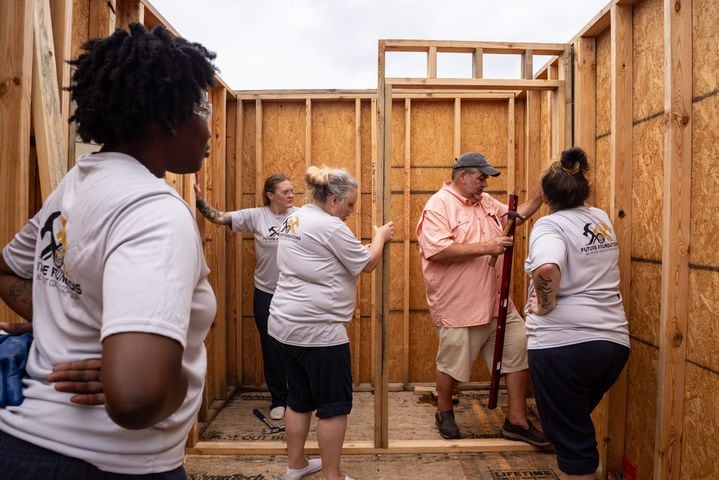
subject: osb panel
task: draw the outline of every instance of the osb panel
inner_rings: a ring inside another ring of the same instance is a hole
[[[416,241],[417,239],[416,232],[416,228],[420,217],[428,200],[434,193],[417,193],[411,196],[411,201],[410,210],[411,240]]]
[[[368,313],[366,316],[361,316],[361,326],[360,330],[361,334],[361,342],[359,360],[360,358],[359,379],[352,379],[358,383],[369,383],[375,381],[372,377],[372,347],[371,349],[372,341],[371,318]]]
[[[645,0],[634,5],[633,26],[633,75],[634,79],[633,88],[633,119],[638,120],[663,111],[664,81],[664,54],[663,43],[664,29],[662,0]]]
[[[594,203],[597,207],[609,212],[611,201],[611,183],[612,179],[611,164],[611,136],[605,136],[595,141],[596,156],[595,163],[595,184],[590,186],[594,195]]]
[[[405,239],[405,226],[409,220],[405,217],[404,210],[404,195],[400,193],[393,193],[390,197],[390,218],[394,223],[394,232],[393,241],[401,241]],[[410,225],[410,230],[415,228],[416,224],[414,225]]]
[[[264,101],[263,106],[263,134],[262,139],[263,159],[262,180],[275,173],[282,172],[289,176],[293,183],[294,188],[299,191],[304,191],[303,175],[306,169],[305,164],[305,104],[300,102],[274,102]]]
[[[404,242],[401,242],[393,240],[389,245],[390,251],[390,257],[392,274],[390,276],[389,300],[391,310],[403,310],[404,276]]]
[[[451,168],[454,160],[453,138],[454,126],[454,102],[432,101],[413,101],[411,112],[411,140],[410,144],[411,162],[412,166],[432,166],[443,165]],[[402,161],[399,165],[403,165]]]
[[[404,354],[403,346],[405,341],[403,338],[404,323],[402,311],[392,311],[390,314],[389,323],[388,346],[387,350],[388,368],[389,382],[402,382],[404,368],[403,364]],[[410,360],[414,361],[412,352],[410,352]],[[410,337],[412,332],[410,329]]]
[[[687,335],[687,349],[686,353],[687,359],[719,372],[719,351],[717,347],[719,339],[719,295],[719,271],[711,271],[691,269],[689,276],[689,296],[692,300],[689,304]]]
[[[418,246],[415,242],[410,245],[410,286],[409,305],[411,310],[425,310],[428,308],[426,298],[426,291],[423,276],[421,262],[421,257]]]
[[[436,369],[436,355],[438,342],[429,312],[412,312],[410,316],[410,357],[411,359],[409,367],[410,377],[414,382],[434,382]]]
[[[711,372],[691,364],[687,362],[685,373],[685,392],[681,473],[681,478],[688,480],[711,480],[719,478],[719,429],[719,403],[716,398],[719,390],[719,375],[715,372]]]
[[[605,32],[596,38],[596,119],[595,130],[598,135],[609,132],[611,127],[611,38],[610,31],[608,28]]]
[[[360,136],[361,140],[361,178],[359,178],[361,191],[365,193],[370,193],[372,186],[372,173],[371,168],[372,154],[372,125],[373,119],[371,115],[371,101],[362,101],[361,104]]]
[[[662,211],[664,126],[661,116],[651,120],[635,125],[633,129],[633,142],[632,203],[632,246],[631,255],[644,258],[661,259],[662,237]]]
[[[638,466],[636,480],[651,480],[653,468],[653,451],[656,432],[656,420],[658,385],[658,349],[646,345],[632,339],[628,370],[628,383],[625,440],[625,456]]]
[[[400,167],[404,166],[405,160],[405,136],[406,132],[405,127],[405,100],[393,101],[392,117],[391,146],[391,167]],[[411,109],[415,109],[415,104],[411,103]],[[424,136],[428,133],[424,131]]]
[[[251,384],[260,385],[264,380],[264,376],[261,368],[258,368],[258,361],[260,367],[262,354],[257,330],[253,316],[244,316],[242,324],[242,358],[244,384]]]
[[[372,201],[370,193],[363,193],[361,197],[362,218],[361,221],[362,225],[361,226],[362,235],[361,239],[363,243],[369,243],[373,234],[372,223]]]
[[[716,90],[719,85],[719,43],[717,24],[717,18],[719,18],[719,3],[715,0],[694,0],[692,4],[693,56],[693,95],[698,96]]]
[[[661,264],[632,261],[630,269],[630,281],[631,295],[623,300],[631,335],[653,345],[659,345],[659,322],[661,286]]]
[[[312,102],[312,128],[311,132],[312,140],[311,153],[313,165],[326,165],[341,168],[346,168],[350,173],[355,173],[355,103],[346,101],[330,102]]]
[[[506,167],[508,163],[507,153],[508,145],[507,131],[508,127],[508,100],[497,101],[461,100],[461,121],[460,152],[475,151],[482,153],[493,166],[501,166]]]
[[[412,192],[434,192],[439,190],[445,182],[451,180],[451,166],[442,166],[441,168],[421,167],[412,167],[410,170],[410,187]],[[392,168],[391,188],[393,192],[401,192],[404,190],[405,182],[403,167]]]
[[[254,278],[255,260],[254,237],[243,239],[242,246],[243,273],[242,288],[243,315],[253,315]]]
[[[715,95],[693,104],[692,155],[691,194],[690,206],[691,216],[691,235],[690,262],[704,265],[719,266],[719,251],[716,247],[716,240],[719,236],[719,222],[716,215],[719,210],[719,169],[717,169],[717,158],[719,158],[719,142],[717,142],[717,133],[719,129],[719,95]]]
[[[360,280],[358,289],[359,293],[359,298],[357,301],[357,305],[362,315],[371,315],[372,296],[371,293],[371,273],[362,273],[360,276]]]
[[[248,194],[254,194],[256,189],[255,183],[256,161],[256,109],[254,101],[245,101],[243,104],[242,147],[241,157],[242,179],[242,192]]]

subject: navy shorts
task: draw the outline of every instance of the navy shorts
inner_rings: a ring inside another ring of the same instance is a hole
[[[294,346],[280,343],[283,354],[289,392],[287,399],[287,405],[296,412],[307,413],[315,410],[318,418],[330,418],[336,416],[349,414],[352,407],[352,390],[351,363],[349,343],[334,346],[322,347],[306,347]]]
[[[57,453],[22,440],[0,431],[0,477],[15,480],[155,480],[186,480],[186,474],[183,466],[167,472],[151,474],[132,475],[106,472],[85,461]]]
[[[528,351],[530,373],[543,430],[548,438],[554,443],[559,469],[568,475],[587,475],[595,472],[599,464],[599,456],[591,414],[604,395],[615,382],[626,363],[630,351],[628,347],[608,341],[591,341],[568,346]]]

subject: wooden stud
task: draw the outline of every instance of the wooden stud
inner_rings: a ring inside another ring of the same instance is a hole
[[[41,193],[43,202],[57,186],[67,170],[67,153],[66,140],[60,108],[60,99],[58,87],[49,0],[38,0],[35,5],[34,24],[34,49],[32,84],[32,107],[33,121],[37,151],[38,168],[40,176]]]
[[[631,229],[632,217],[632,206],[633,110],[632,106],[633,92],[633,18],[632,7],[615,5],[611,10],[611,58],[610,62],[611,94],[611,169],[612,175],[610,199],[610,217],[613,223],[619,246],[619,264],[621,280],[621,293],[625,303],[630,297],[630,280],[632,233]],[[607,396],[606,453],[604,461],[604,471],[619,468],[625,448],[625,434],[627,391],[627,373],[625,369]]]
[[[236,269],[238,252],[235,247],[237,238],[241,236],[232,232],[230,228],[224,228],[218,227],[224,231],[225,259],[225,296],[226,325],[225,332],[226,356],[226,384],[236,386],[238,374],[237,368],[238,334],[237,327],[239,323],[237,318],[241,316],[241,310],[237,309],[238,299],[241,295],[241,291],[237,287],[237,283],[241,280]],[[241,146],[241,128],[236,124],[240,119],[238,113],[241,103],[231,97],[226,99],[226,145],[225,174],[220,178],[224,181],[225,203],[225,211],[233,211],[238,210],[236,199],[235,184],[241,165],[241,157],[237,146]]]
[[[371,118],[376,119],[371,126],[372,147],[371,160],[371,225],[378,225],[379,221],[379,207],[377,199],[378,191],[378,184],[377,173],[380,144],[379,124],[382,120],[379,115],[378,100],[374,99],[371,102]],[[377,269],[371,273],[370,317],[371,357],[371,377],[373,381],[376,377],[377,365],[377,344],[376,340],[377,336],[376,330],[377,326],[377,306],[376,302],[377,294]]]
[[[118,28],[128,29],[130,23],[137,23],[144,24],[145,11],[145,7],[142,0],[117,0]]]
[[[116,0],[90,0],[89,21],[89,38],[102,38],[108,36],[115,31],[116,21]]]
[[[264,168],[263,161],[263,102],[259,99],[255,101],[255,120],[256,124],[255,133],[255,202],[258,207],[263,205],[263,172]],[[254,378],[258,379],[263,377],[262,359],[260,354],[256,355],[254,367],[255,367]],[[259,338],[255,339],[255,352],[261,352]]]
[[[427,78],[437,78],[437,47],[430,47],[428,51],[427,58]]]
[[[453,153],[455,158],[458,158],[461,154],[461,98],[455,98],[454,103],[454,107],[453,114],[454,112],[453,135]]]
[[[411,213],[411,99],[405,99],[405,127],[404,150],[404,181],[403,194],[404,214],[403,271],[403,326],[402,349],[402,376],[404,385],[411,381],[410,374],[410,271],[410,253],[411,227],[410,223]]]
[[[71,69],[67,61],[71,58],[73,17],[73,0],[50,0],[51,15],[55,57],[56,69],[60,103],[60,110],[62,129],[61,135],[65,139],[66,151],[64,156],[67,161],[66,170],[74,164],[74,148],[72,150],[72,155],[68,144],[72,142],[74,146],[74,130],[70,128],[68,121],[70,114],[70,100],[69,91],[63,89],[70,84]],[[73,137],[69,137],[72,130]]]
[[[355,101],[355,177],[360,185],[358,193],[358,200],[355,205],[355,230],[358,238],[362,241],[362,184],[361,179],[362,175],[361,122],[361,101],[358,97]],[[361,317],[360,300],[362,289],[363,277],[360,275],[357,280],[356,287],[356,305],[352,329],[354,341],[354,346],[351,351],[352,355],[352,361],[354,384],[358,386],[360,382],[361,342]]]
[[[540,112],[541,96],[541,92],[527,92],[526,99],[525,132],[525,178],[528,194],[533,191],[539,183],[541,171],[541,130],[540,126],[541,116]],[[536,215],[529,218],[522,224],[526,232],[530,232],[536,220]],[[529,285],[529,277],[525,274],[522,290],[526,292]]]
[[[516,168],[515,145],[515,102],[514,98],[510,98],[507,103],[508,112],[507,117],[507,135],[508,139],[507,144],[507,191],[508,195],[516,192]]]
[[[521,60],[521,79],[533,79],[533,49],[527,49],[522,53]]]
[[[305,102],[306,107],[305,108],[305,165],[308,169],[312,164],[312,100],[308,98]]]
[[[665,113],[662,268],[660,322],[658,409],[654,459],[654,479],[659,480],[680,479],[685,387],[686,344],[689,292],[690,207],[692,156],[692,0],[664,0],[664,27]]]
[[[483,48],[475,48],[472,54],[473,55],[472,60],[472,78],[479,79],[483,78]]]
[[[237,385],[244,384],[244,349],[243,334],[244,330],[243,297],[244,278],[243,245],[244,240],[242,234],[237,234],[233,236],[235,242],[234,255],[234,275],[236,279],[236,299],[234,305],[236,312],[236,359]],[[242,159],[244,147],[244,104],[242,100],[237,99],[236,142],[235,169],[234,179],[228,189],[233,192],[234,197],[233,210],[242,210],[243,200],[243,180]]]
[[[583,149],[586,153],[589,160],[589,180],[591,185],[596,186],[596,158],[595,149],[596,126],[596,39],[592,37],[580,37],[575,44],[574,103],[574,145]],[[594,204],[595,191],[591,189],[589,203]]]
[[[35,2],[31,0],[15,0],[7,2],[0,2],[0,50],[3,54],[3,59],[0,63],[0,140],[0,178],[3,205],[7,206],[1,220],[0,242],[4,245],[20,230],[27,221],[29,213],[29,179],[31,114],[31,95],[33,52],[33,7]],[[16,321],[17,316],[3,304],[0,308],[0,321],[7,322]]]

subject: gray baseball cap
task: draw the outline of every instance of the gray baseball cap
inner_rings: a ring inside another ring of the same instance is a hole
[[[482,154],[475,152],[466,152],[456,159],[454,164],[453,169],[466,168],[477,168],[482,172],[487,175],[495,177],[501,173],[491,165]]]

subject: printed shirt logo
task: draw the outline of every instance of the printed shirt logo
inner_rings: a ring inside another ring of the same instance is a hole
[[[279,230],[279,235],[283,238],[295,240],[300,240],[301,237],[296,233],[299,226],[300,222],[299,218],[294,216],[288,216],[284,221],[281,226]]]
[[[67,219],[57,210],[49,216],[40,231],[41,241],[47,244],[40,253],[36,268],[36,280],[44,284],[57,289],[76,300],[82,293],[81,285],[71,281],[65,274],[64,265],[65,253],[67,249],[67,242],[65,230]]]
[[[611,228],[607,225],[601,222],[597,223],[587,223],[584,227],[583,234],[588,240],[585,246],[581,250],[582,253],[589,254],[593,254],[603,252],[609,250],[613,250],[617,248],[617,243],[614,238]]]

